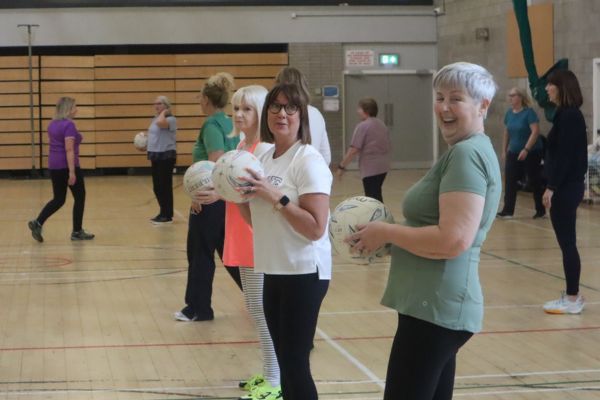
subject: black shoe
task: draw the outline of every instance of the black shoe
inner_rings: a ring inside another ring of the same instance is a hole
[[[533,216],[532,218],[534,219],[538,219],[545,218],[546,214],[545,210],[544,212],[536,212]]]
[[[512,213],[504,212],[506,211],[502,211],[497,214],[498,219],[499,218],[504,219],[509,219],[513,218],[513,214]]]
[[[85,230],[81,229],[82,230],[72,232],[71,236],[71,240],[74,241],[85,240],[89,240],[94,239],[95,235],[87,232]]]
[[[165,224],[170,224],[173,222],[172,218],[160,216],[156,216],[158,217],[153,218],[150,220],[152,224],[158,225]]]
[[[36,220],[32,220],[28,222],[28,226],[31,231],[32,235],[33,238],[40,243],[43,242],[42,231],[42,225]]]

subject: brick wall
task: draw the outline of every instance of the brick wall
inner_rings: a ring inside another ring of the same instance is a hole
[[[296,67],[306,75],[311,91],[311,104],[320,110],[325,118],[332,154],[332,165],[336,165],[341,159],[343,155],[342,141],[343,135],[342,127],[343,123],[342,106],[343,92],[341,94],[344,64],[343,52],[341,43],[295,43],[289,45],[289,62],[290,66]],[[322,96],[316,92],[324,85],[338,85],[340,89],[340,112],[323,112],[322,105]]]
[[[512,0],[445,0],[445,14],[438,17],[438,61],[440,66],[457,61],[467,61],[480,64],[488,68],[495,77],[499,86],[499,90],[486,123],[487,133],[492,139],[498,151],[501,146],[503,127],[502,121],[504,112],[508,107],[506,100],[506,91],[513,86],[528,87],[527,79],[508,79],[506,71],[506,15],[512,8]],[[600,2],[596,0],[553,0],[554,8],[554,59],[568,58],[570,67],[577,76],[582,88],[584,99],[582,110],[585,115],[590,139],[593,125],[592,96],[592,59],[600,56],[600,17]],[[475,27],[489,27],[490,35],[489,41],[475,40]],[[546,135],[551,125],[544,120],[541,125],[541,132]],[[549,0],[533,0],[532,4],[545,3]],[[542,114],[539,108],[535,109],[542,119]],[[443,1],[438,1],[439,6]]]

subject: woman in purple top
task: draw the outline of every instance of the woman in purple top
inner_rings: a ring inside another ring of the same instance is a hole
[[[387,126],[380,120],[376,118],[378,111],[378,107],[376,101],[371,98],[364,98],[359,101],[357,112],[361,122],[356,126],[350,146],[342,161],[338,165],[337,175],[341,178],[344,172],[346,167],[357,154],[359,157],[359,168],[365,193],[365,196],[373,198],[383,202],[382,193],[382,186],[386,176],[390,168],[391,146],[391,142]]]
[[[55,115],[48,127],[49,149],[48,164],[53,190],[53,198],[44,207],[37,218],[28,222],[33,238],[39,242],[43,242],[42,227],[46,220],[64,205],[66,197],[67,187],[69,187],[74,198],[73,215],[73,228],[70,240],[88,240],[93,239],[94,235],[83,230],[82,224],[85,202],[85,185],[79,162],[79,146],[82,140],[82,136],[77,130],[72,120],[77,112],[75,99],[68,97],[61,97],[57,103]]]

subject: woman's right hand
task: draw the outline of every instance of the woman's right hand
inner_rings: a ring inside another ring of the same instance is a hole
[[[76,181],[76,177],[75,172],[71,171],[69,173],[68,181],[68,185],[71,186],[75,185]]]
[[[198,202],[193,200],[191,204],[191,208],[192,210],[195,214],[199,214],[200,213],[202,209],[202,205]]]

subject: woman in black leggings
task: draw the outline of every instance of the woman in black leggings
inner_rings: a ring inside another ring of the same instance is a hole
[[[39,242],[43,242],[42,227],[46,220],[65,204],[67,188],[71,190],[74,199],[73,214],[73,227],[70,240],[88,240],[93,239],[94,235],[83,230],[82,223],[85,204],[85,185],[79,162],[79,146],[82,140],[82,135],[78,132],[72,119],[76,116],[77,110],[75,99],[68,97],[63,97],[58,100],[54,117],[48,127],[49,148],[48,163],[53,190],[53,198],[44,207],[37,218],[28,222],[28,226],[32,233],[33,238]]]
[[[482,66],[460,62],[443,67],[435,76],[433,83],[435,94],[434,109],[441,135],[449,148],[425,176],[408,190],[403,200],[403,214],[406,220],[403,224],[390,224],[382,222],[370,222],[348,238],[356,252],[371,252],[385,243],[392,243],[392,255],[388,283],[381,303],[398,311],[398,325],[391,351],[387,372],[384,400],[451,400],[453,392],[457,351],[474,335],[481,330],[483,319],[483,296],[478,273],[481,246],[494,220],[502,189],[500,170],[496,153],[484,129],[485,116],[496,89],[493,77]]]
[[[553,122],[553,126],[548,135],[547,151],[545,165],[548,184],[543,199],[545,207],[550,209],[551,221],[562,253],[563,265],[566,281],[566,292],[562,293],[559,299],[544,303],[544,312],[552,314],[580,314],[585,305],[584,297],[579,294],[579,285],[581,266],[580,259],[576,244],[576,211],[583,197],[585,175],[587,171],[587,137],[585,120],[580,110],[583,100],[578,80],[571,71],[555,71],[549,76],[546,88],[549,98],[557,107]]]

